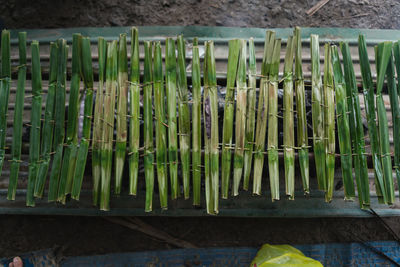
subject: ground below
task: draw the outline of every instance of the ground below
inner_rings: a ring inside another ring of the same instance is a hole
[[[394,238],[379,219],[354,219],[349,218],[313,219],[275,219],[204,217],[200,218],[181,218],[147,217],[142,219],[146,224],[163,231],[181,240],[187,241],[198,247],[228,247],[237,246],[260,247],[263,243],[282,244],[310,244],[334,242],[360,242],[374,240],[393,240]],[[9,257],[30,251],[51,248],[55,249],[62,257],[82,255],[89,255],[122,252],[171,249],[177,247],[143,233],[109,221],[99,217],[31,216],[0,216],[0,229],[2,229],[0,236],[0,256]],[[398,233],[400,229],[399,219],[385,219],[388,224]]]
[[[92,27],[142,25],[198,25],[248,27],[292,27],[296,26],[311,27],[338,27],[395,29],[400,27],[400,7],[397,0],[331,0],[310,18],[305,12],[316,4],[318,0],[272,0],[268,1],[256,0],[223,0],[219,1],[205,0],[167,0],[145,1],[119,0],[90,0],[86,1],[72,0],[65,1],[59,0],[52,1],[40,0],[34,2],[27,0],[19,0],[15,1],[7,1],[0,6],[0,13],[6,27],[15,28],[47,28],[88,26]]]

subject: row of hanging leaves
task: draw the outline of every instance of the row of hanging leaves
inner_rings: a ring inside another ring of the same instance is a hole
[[[345,200],[354,200],[357,192],[361,209],[370,206],[370,194],[364,133],[358,89],[348,43],[341,41],[342,64],[339,58],[339,47],[325,43],[323,80],[320,69],[320,44],[317,35],[310,35],[311,54],[312,144],[308,143],[305,87],[302,68],[302,48],[300,27],[287,40],[283,76],[279,79],[281,43],[273,31],[267,31],[260,74],[257,70],[254,40],[230,40],[229,45],[224,113],[218,114],[218,92],[213,41],[204,42],[203,77],[202,81],[198,38],[193,39],[192,50],[191,100],[190,101],[186,65],[186,44],[181,34],[176,40],[166,37],[164,70],[161,43],[144,41],[143,80],[141,80],[138,29],[131,28],[130,73],[128,69],[127,34],[121,34],[119,40],[106,42],[102,37],[98,37],[98,85],[95,89],[90,39],[74,33],[72,41],[72,68],[67,117],[65,122],[68,46],[65,40],[60,39],[50,44],[49,82],[44,113],[42,115],[42,77],[38,41],[31,41],[32,102],[29,147],[29,167],[26,206],[35,206],[35,198],[42,198],[48,176],[48,200],[65,203],[68,195],[79,201],[89,150],[92,158],[93,204],[104,210],[110,210],[111,181],[113,176],[115,195],[121,194],[124,170],[128,169],[130,196],[138,193],[139,156],[143,157],[145,187],[145,212],[152,211],[154,178],[157,177],[161,209],[168,209],[168,190],[172,200],[181,196],[181,183],[184,198],[189,200],[191,193],[194,206],[201,206],[202,177],[205,179],[205,195],[207,214],[218,214],[218,200],[228,198],[230,189],[233,196],[239,195],[241,183],[244,190],[248,190],[252,179],[254,195],[261,195],[264,160],[267,154],[271,201],[280,200],[279,175],[279,150],[283,150],[286,197],[293,201],[295,190],[295,151],[297,151],[304,194],[310,194],[309,148],[313,148],[318,189],[325,191],[325,202],[330,202],[333,196],[335,164],[335,128],[337,128]],[[400,180],[400,110],[398,96],[400,89],[399,75],[396,83],[395,71],[400,72],[400,43],[384,42],[374,47],[377,78],[374,85],[364,36],[360,35],[358,47],[362,77],[362,84],[374,172],[376,192],[380,203],[392,204],[394,200],[393,169]],[[26,33],[20,32],[19,37],[19,60],[11,152],[8,200],[15,200],[21,155],[27,62],[26,55]],[[11,82],[10,31],[4,30],[1,37],[0,124],[0,171],[5,160],[8,104]],[[393,121],[394,162],[389,142],[388,121],[382,94],[386,78]],[[283,145],[278,143],[278,86],[283,80]],[[84,99],[82,137],[78,138],[80,106],[80,82],[84,85]],[[218,116],[223,116],[222,140],[219,140]],[[260,85],[257,91],[257,78]]]

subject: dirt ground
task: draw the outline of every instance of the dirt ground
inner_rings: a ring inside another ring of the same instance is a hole
[[[0,13],[6,27],[13,28],[47,28],[91,26],[91,27],[141,25],[198,25],[221,26],[250,27],[291,27],[295,26],[312,27],[338,27],[395,29],[400,27],[400,7],[397,0],[331,0],[312,17],[308,17],[305,12],[317,3],[317,0],[273,0],[269,1],[253,0],[223,0],[219,1],[207,0],[160,0],[156,1],[104,0],[90,0],[86,1],[72,0],[56,0],[51,2],[44,0],[33,1],[25,0],[16,0],[12,1],[5,1],[0,7]]]
[[[400,29],[400,6],[396,0],[332,0],[310,18],[304,13],[318,1],[294,0],[275,0],[271,1],[251,0],[225,0],[221,1],[193,0],[132,1],[124,0],[90,0],[86,1],[72,0],[38,1],[16,0],[3,2],[0,6],[0,18],[6,28],[51,28],[89,26],[168,25],[201,25],[251,27],[292,27],[296,25],[307,27],[342,27]],[[209,217],[201,218],[165,218],[149,217],[142,220],[179,238],[189,241],[199,247],[220,246],[248,246],[257,247],[264,243],[287,243],[291,244],[308,243],[343,242],[374,240],[389,240],[393,238],[378,219],[354,219],[348,218],[326,219],[258,219]],[[17,216],[0,216],[0,256],[7,257],[34,250],[59,247],[64,256],[77,255],[85,255],[173,248],[172,246],[141,233],[96,217]],[[394,228],[396,233],[400,233],[400,218],[388,218],[388,223]]]
[[[164,231],[175,237],[189,242],[198,247],[260,247],[263,243],[282,244],[309,244],[335,242],[358,242],[374,240],[393,240],[393,236],[388,232],[378,219],[351,219],[347,218],[327,219],[258,219],[210,217],[204,218],[183,218],[147,217],[141,219],[148,224]],[[2,230],[0,241],[0,255],[5,256],[11,256],[30,251],[49,248],[55,249],[62,257],[137,251],[170,249],[176,247],[154,238],[98,217],[66,217],[44,216],[0,216],[0,226]],[[396,232],[400,230],[399,220],[389,219],[388,221]]]

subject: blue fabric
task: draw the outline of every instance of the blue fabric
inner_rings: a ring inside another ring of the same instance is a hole
[[[44,250],[36,251],[17,256],[20,256],[23,262],[23,266],[25,267],[46,266],[55,266],[56,260],[55,256],[54,255],[53,250],[49,249]],[[4,259],[0,259],[0,265],[6,267],[8,267],[10,262],[12,262],[13,258],[2,258]]]
[[[258,248],[252,248],[245,247],[241,248],[213,248],[191,249],[179,249],[159,251],[152,251],[129,253],[122,253],[92,256],[70,257],[61,262],[61,266],[136,266],[140,267],[151,266],[242,266],[248,266],[257,253]],[[398,243],[394,241],[373,241],[375,242],[357,243],[340,243],[305,245],[294,245],[307,256],[319,261],[325,266],[396,266],[391,262],[376,251],[381,251],[398,263],[400,263],[400,247]],[[34,266],[34,263],[45,262],[51,267],[50,263],[55,261],[54,255],[51,250],[45,250],[22,255],[24,266]],[[11,259],[1,259],[0,263],[7,267]]]
[[[396,266],[382,255],[378,254],[376,250],[381,251],[396,262],[400,264],[400,247],[398,243],[394,241],[372,241],[374,242],[356,243],[335,243],[327,244],[305,245],[295,245],[295,247],[302,251],[305,255],[321,262],[325,266]]]

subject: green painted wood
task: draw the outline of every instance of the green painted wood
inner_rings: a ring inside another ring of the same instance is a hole
[[[181,199],[173,201],[169,200],[168,211],[161,210],[158,203],[158,195],[154,194],[154,210],[150,213],[144,212],[144,193],[135,198],[123,192],[120,197],[113,197],[110,204],[111,210],[106,212],[101,211],[97,208],[92,206],[91,193],[87,191],[82,192],[80,201],[71,200],[65,205],[57,203],[48,203],[46,198],[36,201],[36,208],[31,208],[25,207],[25,190],[18,190],[15,202],[5,200],[6,190],[0,190],[0,214],[65,215],[94,216],[170,216],[177,217],[210,216],[206,214],[205,203],[201,203],[201,207],[197,208],[192,207],[192,200],[187,200]],[[243,217],[294,218],[346,217],[373,217],[372,213],[359,209],[358,201],[350,202],[345,202],[341,193],[335,195],[331,203],[324,203],[324,196],[322,192],[316,192],[307,198],[302,195],[302,192],[296,192],[296,197],[294,201],[283,199],[272,203],[269,195],[265,195],[256,197],[247,192],[241,192],[241,194],[237,197],[226,200],[220,200],[220,212],[218,216],[229,217]],[[378,204],[376,197],[371,197],[371,207],[382,217],[393,216],[400,216],[400,209],[394,209],[384,205]]]
[[[186,39],[191,39],[198,37],[200,43],[206,40],[212,40],[215,42],[226,42],[231,39],[236,38],[243,38],[247,39],[253,37],[256,43],[260,43],[264,42],[265,34],[267,28],[249,28],[227,27],[199,26],[139,26],[140,40],[147,40],[154,41],[159,40],[163,41],[165,37],[175,37],[179,34],[183,34]],[[21,31],[26,31],[28,41],[37,40],[42,44],[51,42],[59,38],[63,38],[72,43],[72,33],[81,33],[82,35],[92,37],[92,42],[97,42],[97,37],[102,36],[107,40],[117,40],[120,33],[129,33],[130,27],[106,27],[102,28],[84,27],[78,28],[52,29],[11,29],[11,43],[17,44],[17,34]],[[358,34],[364,34],[367,41],[368,45],[373,45],[386,40],[396,41],[400,39],[400,30],[361,29],[345,28],[302,28],[302,36],[303,41],[308,41],[310,34],[318,34],[320,37],[320,42],[333,42],[341,40],[347,41],[353,44],[357,43]],[[275,28],[277,38],[281,38],[285,42],[287,37],[293,33],[293,28]]]

